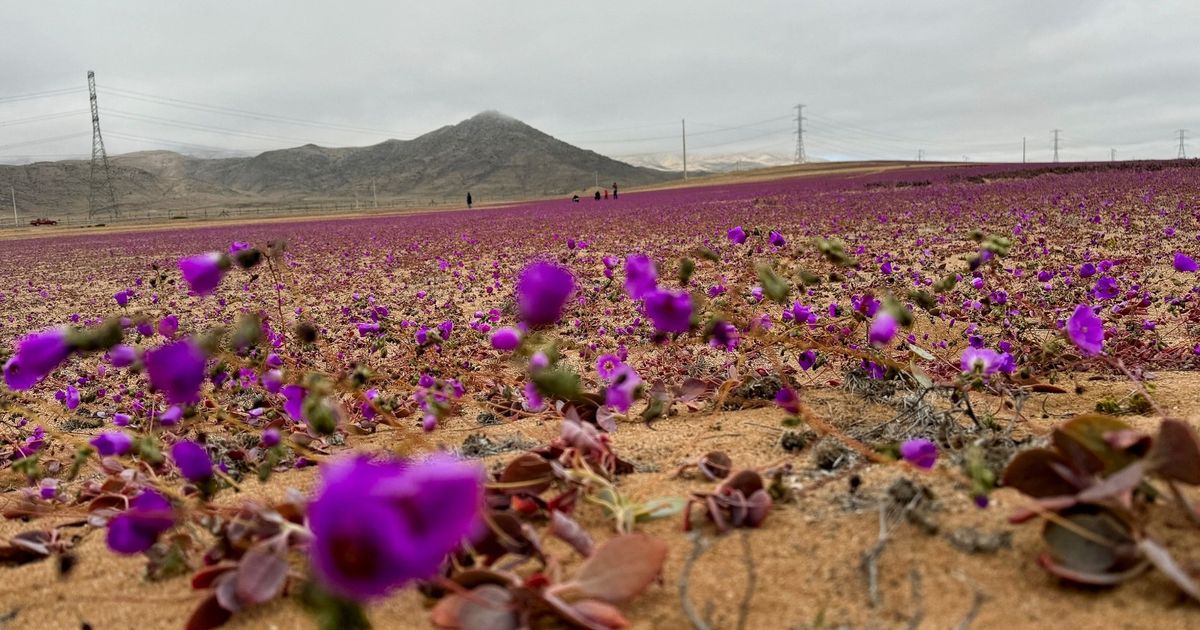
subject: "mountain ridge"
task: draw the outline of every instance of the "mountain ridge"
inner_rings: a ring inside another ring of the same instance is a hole
[[[244,157],[197,157],[171,151],[153,150],[111,156],[109,160],[118,206],[130,209],[166,209],[283,204],[359,199],[446,201],[464,197],[469,190],[477,201],[516,199],[570,194],[591,187],[598,179],[605,187],[615,181],[624,186],[650,185],[677,178],[677,173],[635,166],[568,144],[517,119],[489,109],[457,123],[441,127],[410,140],[391,139],[361,147],[324,147],[310,143]],[[69,160],[0,167],[0,186],[14,188],[23,214],[67,215],[87,212],[90,163],[86,160]]]

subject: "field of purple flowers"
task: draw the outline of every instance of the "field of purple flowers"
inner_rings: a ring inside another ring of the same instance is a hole
[[[0,478],[2,499],[0,618],[14,627],[230,627],[666,628],[1038,626],[1049,619],[1093,626],[1186,626],[1199,601],[1200,395],[1200,164],[1185,162],[909,168],[625,194],[619,199],[413,215],[81,234],[0,241]]]

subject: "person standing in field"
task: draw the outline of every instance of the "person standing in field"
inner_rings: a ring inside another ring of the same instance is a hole
[[[473,202],[471,193],[469,191],[467,194],[466,202],[469,209],[472,207],[472,202]]]
[[[601,194],[599,190],[596,190],[594,196],[594,200],[598,201],[601,200]]]
[[[615,181],[612,185],[612,196],[614,200],[618,198],[618,186],[616,182]]]
[[[609,194],[607,189],[606,190],[605,188],[603,197],[606,201],[609,197]]]

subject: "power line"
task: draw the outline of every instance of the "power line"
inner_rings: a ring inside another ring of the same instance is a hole
[[[12,119],[0,121],[0,127],[19,125],[74,116],[81,116],[87,112],[87,110],[75,110],[32,116],[24,118]]]
[[[54,142],[82,137],[89,134],[86,132],[77,132],[58,136],[41,138],[18,142],[5,145],[0,145],[0,150],[4,150],[8,149]]]
[[[1053,137],[1053,163],[1059,163],[1059,135],[1061,131],[1060,129],[1052,129]]]
[[[196,131],[202,131],[226,135],[243,137],[255,139],[278,140],[303,144],[308,144],[309,140],[305,139],[254,132],[244,132],[222,127],[213,126],[166,118],[117,110],[109,110],[108,116],[174,127]]]
[[[13,102],[58,96],[69,94],[77,94],[83,91],[80,87],[76,87],[65,88],[3,97],[0,97],[0,103],[6,103]]]
[[[231,153],[236,152],[226,147],[219,147],[152,137],[142,136],[115,131],[110,130],[109,135],[113,137],[171,147],[188,147],[201,150],[214,152]]]
[[[1187,129],[1178,129],[1178,138],[1179,142],[1178,146],[1177,159],[1186,159],[1186,151],[1185,142]]]
[[[118,97],[149,102],[168,106],[214,113],[296,125],[370,134],[383,134],[402,139],[410,139],[414,134],[392,130],[324,122],[270,114],[162,96],[118,88],[108,87],[107,91]]]

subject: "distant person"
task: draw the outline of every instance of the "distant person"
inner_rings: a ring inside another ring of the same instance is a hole
[[[597,201],[601,200],[601,194],[599,190],[595,191],[594,199]]]
[[[466,200],[469,210],[472,206],[473,201],[472,196],[470,192],[469,193],[468,191]]]
[[[606,200],[609,198],[609,194],[607,189],[604,190],[603,198]]]
[[[580,201],[580,198],[578,194],[574,194],[576,195],[573,195],[572,202],[577,203]]]
[[[612,185],[612,197],[614,200],[618,198],[618,186],[616,182],[615,181]]]

